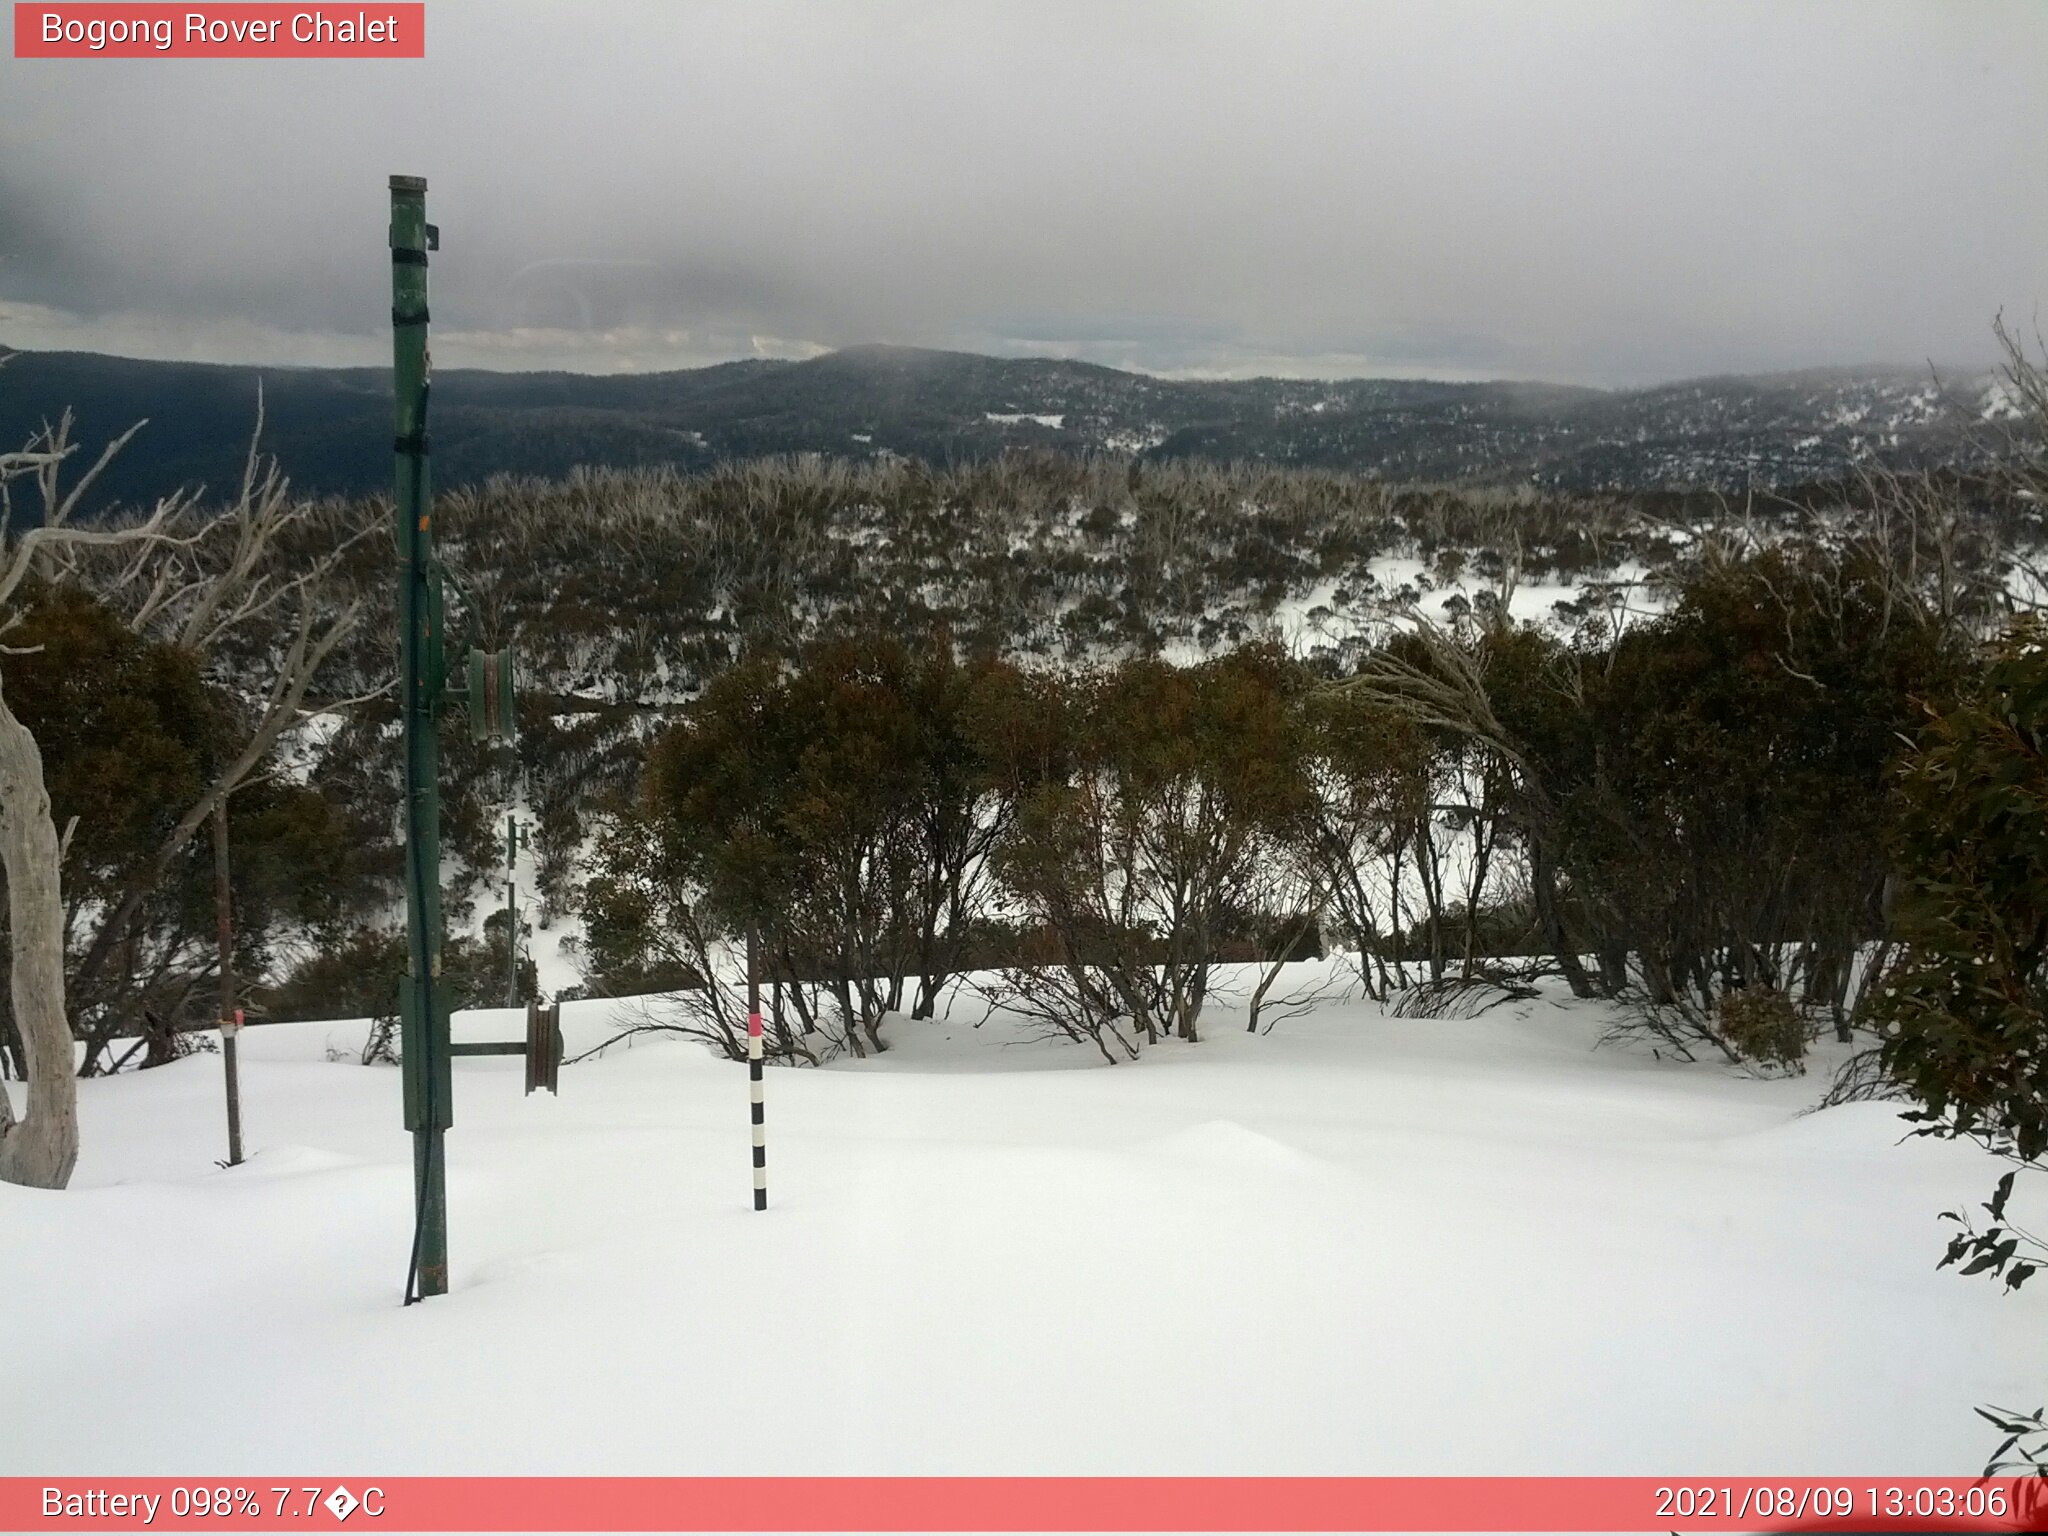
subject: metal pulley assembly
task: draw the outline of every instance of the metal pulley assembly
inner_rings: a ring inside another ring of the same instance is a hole
[[[530,1095],[539,1088],[553,1094],[558,1093],[559,1069],[564,1055],[559,1002],[544,1005],[529,1000],[527,1008],[526,1073],[526,1093]]]
[[[525,1059],[525,1092],[529,1095],[540,1090],[558,1094],[559,1069],[564,1054],[558,1003],[543,1005],[535,1001],[528,1001],[525,1038],[517,1041],[455,1042],[444,1047],[443,1057],[519,1056]],[[408,1105],[412,1090],[408,1083]],[[443,1098],[449,1097],[444,1088]]]

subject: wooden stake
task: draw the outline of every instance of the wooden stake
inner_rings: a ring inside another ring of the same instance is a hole
[[[212,834],[214,857],[214,889],[217,923],[220,1034],[224,1064],[229,1151],[228,1166],[239,1165],[243,1160],[238,1063],[238,1037],[242,1014],[235,1004],[236,983],[233,962],[233,932],[227,810],[224,796],[212,809]]]

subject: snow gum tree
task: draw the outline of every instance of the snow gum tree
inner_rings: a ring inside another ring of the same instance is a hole
[[[1426,776],[1428,765],[1423,731],[1356,690],[1326,689],[1307,696],[1300,714],[1300,760],[1306,788],[1292,840],[1318,874],[1338,927],[1358,951],[1358,975],[1371,996],[1384,996],[1390,984],[1382,936],[1400,926],[1399,862],[1412,824],[1413,789]]]
[[[72,1031],[66,1005],[64,919],[60,871],[64,844],[53,819],[41,751],[33,733],[9,706],[0,681],[0,867],[7,884],[10,1002],[27,1090],[24,1108],[18,1115],[4,1084],[0,1084],[0,1181],[52,1189],[67,1185],[79,1151]],[[183,504],[177,499],[160,501],[148,519],[122,528],[82,528],[69,521],[79,499],[127,438],[116,439],[66,497],[56,496],[57,474],[76,448],[68,442],[68,419],[18,453],[0,454],[0,643],[22,615],[17,597],[46,575],[63,555],[89,547],[130,546],[155,542]],[[15,534],[7,486],[29,477],[45,492],[42,524]]]
[[[55,587],[23,606],[7,635],[4,670],[7,707],[37,742],[54,822],[63,828],[62,928],[68,964],[77,932],[120,896],[184,804],[204,785],[215,728],[215,704],[187,652],[133,634],[114,613],[74,587]],[[21,1034],[11,1018],[0,1017],[0,1060],[25,1082],[29,1075]],[[177,906],[184,890],[152,891],[167,908]],[[158,1051],[176,1051],[175,1035],[152,1041]]]
[[[1855,953],[1884,932],[1886,773],[1920,699],[1947,699],[1968,670],[1968,643],[1957,626],[1903,583],[1900,565],[1881,552],[1812,542],[1721,552],[1675,574],[1671,610],[1610,638],[1571,644],[1526,626],[1442,627],[1418,619],[1404,636],[1371,655],[1345,687],[1368,707],[1422,729],[1429,752],[1462,755],[1465,771],[1438,775],[1452,785],[1478,772],[1482,789],[1459,812],[1464,826],[1491,816],[1497,840],[1524,860],[1533,926],[1576,995],[1625,996],[1637,1005],[1630,1026],[1687,1056],[1702,1045],[1735,1060],[1747,1054],[1719,1026],[1720,1003],[1734,993],[1795,991],[1848,1032]],[[1409,837],[1433,928],[1439,928],[1424,839]],[[1432,966],[1441,966],[1441,939],[1430,933]],[[1403,818],[1397,799],[1381,816]]]
[[[0,859],[8,886],[11,1052],[28,1083],[21,1113],[0,1087],[0,1179],[46,1187],[65,1185],[78,1155],[74,1073],[96,1071],[116,1035],[146,1033],[151,989],[192,952],[178,875],[199,829],[265,770],[326,660],[355,629],[364,604],[346,568],[350,552],[376,524],[366,517],[341,534],[322,526],[320,547],[282,561],[279,552],[313,520],[274,464],[258,453],[259,415],[237,496],[223,506],[201,507],[197,493],[179,491],[139,518],[114,513],[89,526],[76,516],[102,473],[141,424],[107,445],[85,474],[66,480],[77,451],[69,413],[42,428],[22,451],[0,455],[0,646],[35,613],[72,619],[67,643],[93,629],[73,600],[85,594],[130,634],[129,659],[161,661],[206,693],[168,711],[211,738],[176,764],[155,750],[179,731],[127,731],[136,721],[103,720],[121,741],[120,752],[59,753],[60,775],[83,802],[57,831],[46,748],[6,694],[23,673],[0,670]],[[94,807],[90,785],[112,765],[116,773],[162,773],[153,787],[173,797],[142,810],[148,846],[107,857],[136,831],[133,808]],[[71,836],[80,837],[81,882],[94,897],[67,906],[61,869]],[[10,489],[24,480],[32,487],[41,517],[18,533]],[[89,714],[59,705],[41,725],[67,732]],[[99,711],[117,702],[118,691],[90,702]],[[125,694],[132,704],[151,694],[146,685]],[[82,1065],[74,1060],[74,1037],[86,1042]],[[99,657],[124,665],[110,642]],[[175,989],[190,993],[189,967]]]
[[[1106,672],[1040,683],[1026,701],[1039,716],[998,748],[1018,811],[999,849],[999,869],[1007,889],[1050,945],[1049,964],[1008,971],[1008,1002],[1070,1034],[1093,1039],[1114,1060],[1105,1038],[1135,1049],[1124,1027],[1148,1044],[1168,1035],[1194,1041],[1224,940],[1271,915],[1250,918],[1262,867],[1284,857],[1307,796],[1293,705],[1303,679],[1277,649],[1249,647],[1191,668],[1140,658]]]
[[[782,982],[807,1035],[820,1028],[858,1055],[880,1051],[884,1016],[906,1008],[927,1017],[987,910],[990,850],[1006,811],[965,730],[972,700],[1008,670],[990,662],[961,662],[943,631],[917,648],[869,631],[811,641],[786,661],[762,654],[724,672],[652,748],[633,820],[644,828],[638,851],[609,842],[601,874],[584,892],[594,958],[621,975],[649,966],[680,978],[718,975],[718,948],[755,942],[767,981]],[[711,1038],[730,1033],[722,1018],[712,1018]]]

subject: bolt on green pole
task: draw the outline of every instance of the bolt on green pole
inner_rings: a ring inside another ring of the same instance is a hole
[[[442,938],[438,833],[438,715],[445,683],[440,582],[433,551],[427,422],[430,363],[428,348],[427,253],[438,246],[438,232],[425,221],[425,179],[393,175],[389,181],[394,343],[396,508],[394,529],[399,560],[400,704],[403,725],[405,849],[408,955],[400,1006],[406,1125],[414,1133],[415,1227],[406,1301],[444,1294],[448,1286],[444,1135],[453,1118],[448,1005],[441,988]]]

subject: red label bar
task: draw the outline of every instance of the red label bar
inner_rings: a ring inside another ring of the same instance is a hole
[[[14,51],[16,58],[424,58],[426,7],[422,0],[360,0],[354,4],[207,3],[188,5],[149,3],[20,3],[14,4]]]
[[[216,1479],[0,1478],[0,1530],[416,1531],[1047,1532],[1378,1532],[2038,1531],[2048,1527],[2043,1479],[1486,1477],[1236,1478],[793,1477],[789,1478],[323,1478],[271,1477]]]

